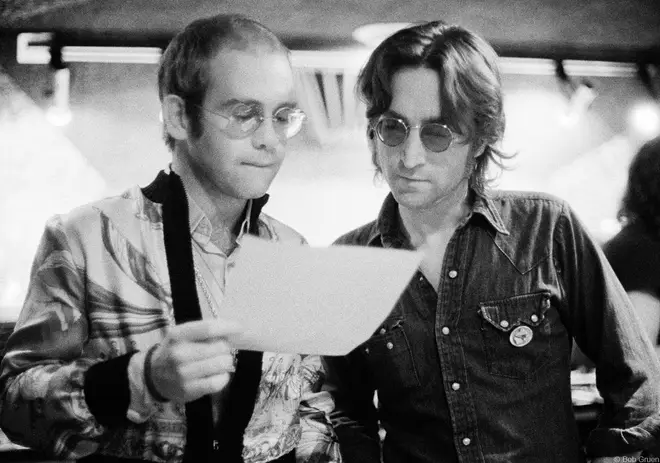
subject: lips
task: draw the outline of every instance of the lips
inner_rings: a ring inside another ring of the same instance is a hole
[[[415,178],[399,175],[400,178],[406,181],[413,182],[417,182],[426,181],[423,179]]]
[[[243,165],[249,166],[251,167],[267,169],[272,168],[276,165],[271,163],[270,164],[250,163],[243,163]]]

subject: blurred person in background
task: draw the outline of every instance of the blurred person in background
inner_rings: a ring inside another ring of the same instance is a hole
[[[652,446],[660,431],[660,365],[626,295],[603,254],[566,202],[542,193],[497,191],[489,189],[486,174],[490,165],[500,163],[507,156],[497,148],[505,129],[500,77],[495,50],[481,38],[460,26],[432,22],[400,30],[378,46],[359,75],[358,90],[367,107],[367,139],[374,166],[391,190],[375,220],[337,239],[336,244],[425,250],[424,261],[392,311],[371,338],[346,356],[324,358],[327,377],[324,387],[335,400],[331,416],[345,463],[512,462],[516,463],[561,462],[619,462]],[[597,366],[598,386],[604,402],[601,420],[582,448],[571,401],[570,362],[573,338]]]
[[[94,462],[128,461],[185,462],[327,462],[339,460],[327,415],[305,399],[320,383],[320,357],[233,350],[231,339],[241,328],[217,317],[227,277],[240,250],[241,237],[248,233],[274,241],[305,244],[302,235],[260,211],[268,199],[266,192],[284,160],[286,141],[299,132],[305,117],[296,104],[293,73],[288,51],[272,32],[255,21],[239,16],[218,16],[194,21],[174,38],[163,55],[158,74],[166,143],[172,153],[172,165],[145,188],[134,187],[120,194],[54,217],[48,222],[33,265],[28,295],[3,359],[0,380],[0,426],[14,442],[60,458]]]
[[[629,168],[628,180],[618,217],[623,226],[620,232],[604,245],[604,251],[617,276],[631,299],[637,313],[651,340],[656,346],[656,352],[660,352],[660,193],[660,136],[644,144],[635,155]]]

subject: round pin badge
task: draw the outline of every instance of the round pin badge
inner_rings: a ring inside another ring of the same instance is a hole
[[[532,341],[533,336],[533,332],[531,328],[524,325],[522,325],[515,328],[510,334],[510,343],[515,347],[522,347],[528,344]]]

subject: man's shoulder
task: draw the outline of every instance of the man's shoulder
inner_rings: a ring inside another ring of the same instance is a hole
[[[334,245],[367,245],[374,235],[376,231],[376,220],[373,220],[342,235],[334,241]]]
[[[499,222],[508,238],[501,236],[497,239],[519,244],[523,240],[530,245],[532,240],[539,244],[549,242],[557,229],[562,223],[572,226],[579,226],[579,221],[567,203],[563,199],[548,193],[532,191],[495,190],[487,192],[484,214],[492,216],[495,223]]]
[[[150,203],[142,194],[139,186],[135,186],[118,194],[99,199],[76,207],[68,212],[54,215],[49,221],[49,224],[55,224],[67,231],[76,231],[79,233],[83,233],[98,224],[103,217],[122,215],[128,218],[141,211],[145,211],[144,202]]]
[[[490,190],[487,196],[494,201],[501,201],[503,202],[521,206],[527,204],[537,205],[537,207],[559,207],[561,208],[565,206],[565,201],[557,196],[549,193],[536,191],[506,190]]]
[[[501,214],[506,215],[510,214],[517,217],[528,215],[544,215],[549,214],[557,216],[565,211],[570,209],[566,201],[552,194],[543,192],[531,191],[499,190],[493,190],[488,192],[487,196],[495,207],[498,208]]]
[[[263,212],[259,216],[260,225],[266,228],[266,233],[272,240],[276,241],[293,243],[306,244],[307,242],[303,235],[292,227],[269,215]],[[259,234],[263,236],[262,232]]]

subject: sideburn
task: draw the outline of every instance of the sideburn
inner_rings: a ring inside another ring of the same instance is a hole
[[[477,164],[477,160],[474,152],[470,150],[466,164],[465,169],[463,176],[464,179],[471,179],[471,178],[474,174],[476,170]]]

